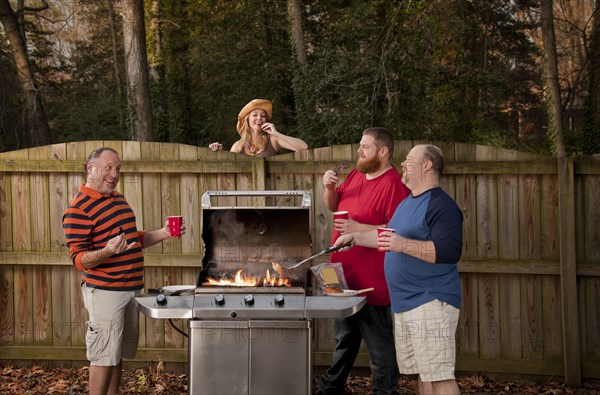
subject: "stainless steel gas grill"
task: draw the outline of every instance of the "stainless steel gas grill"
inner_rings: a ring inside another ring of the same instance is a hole
[[[189,319],[189,394],[310,394],[312,383],[312,320],[316,318],[340,318],[354,315],[365,303],[365,298],[357,296],[347,297],[312,296],[310,271],[307,264],[291,270],[275,271],[276,263],[286,267],[311,255],[311,194],[306,191],[208,191],[202,197],[202,235],[206,250],[195,288],[175,295],[142,296],[136,299],[141,311],[148,316],[160,319]],[[219,197],[250,197],[265,200],[283,196],[301,201],[297,206],[214,206],[210,200]]]

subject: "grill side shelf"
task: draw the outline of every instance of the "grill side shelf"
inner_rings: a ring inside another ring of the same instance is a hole
[[[160,319],[188,319],[192,318],[192,313],[194,297],[192,294],[188,296],[167,296],[167,303],[161,306],[156,303],[156,296],[141,296],[135,298],[139,309],[142,313],[149,317]]]
[[[359,311],[366,303],[366,297],[357,296],[336,298],[327,296],[312,296],[306,298],[306,318],[345,318],[353,315]]]

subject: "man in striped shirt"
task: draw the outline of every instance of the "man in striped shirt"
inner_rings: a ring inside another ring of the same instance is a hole
[[[144,285],[143,281],[144,259],[142,250],[170,237],[167,221],[165,227],[152,231],[138,231],[134,213],[122,194],[114,190],[119,183],[121,163],[117,151],[104,147],[95,150],[91,153],[86,164],[87,180],[63,214],[63,227],[71,258],[77,270],[82,272],[82,293],[84,303],[89,315],[88,327],[86,335],[87,357],[90,361],[89,378],[89,394],[117,394],[121,377],[122,357],[133,358],[137,350],[138,340],[138,312],[134,298],[139,295]]]

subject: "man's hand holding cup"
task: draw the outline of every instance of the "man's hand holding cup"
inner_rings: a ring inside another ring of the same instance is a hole
[[[395,229],[384,227],[378,227],[377,230],[377,235],[378,235],[377,239],[378,251],[382,251],[385,252],[390,251],[390,241],[393,233],[395,233]]]

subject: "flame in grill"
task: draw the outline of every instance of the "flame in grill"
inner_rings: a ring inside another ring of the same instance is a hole
[[[262,286],[285,287],[291,287],[292,283],[288,278],[278,275],[267,270],[264,277],[248,275],[242,268],[236,272],[234,279],[218,279],[209,277],[206,279],[209,286],[228,286],[245,287],[252,286],[250,287]]]
[[[280,287],[282,286],[289,287],[292,285],[291,281],[287,278],[282,276],[276,275],[274,272],[271,276],[271,272],[267,269],[266,274],[263,283],[264,286],[276,286]]]

